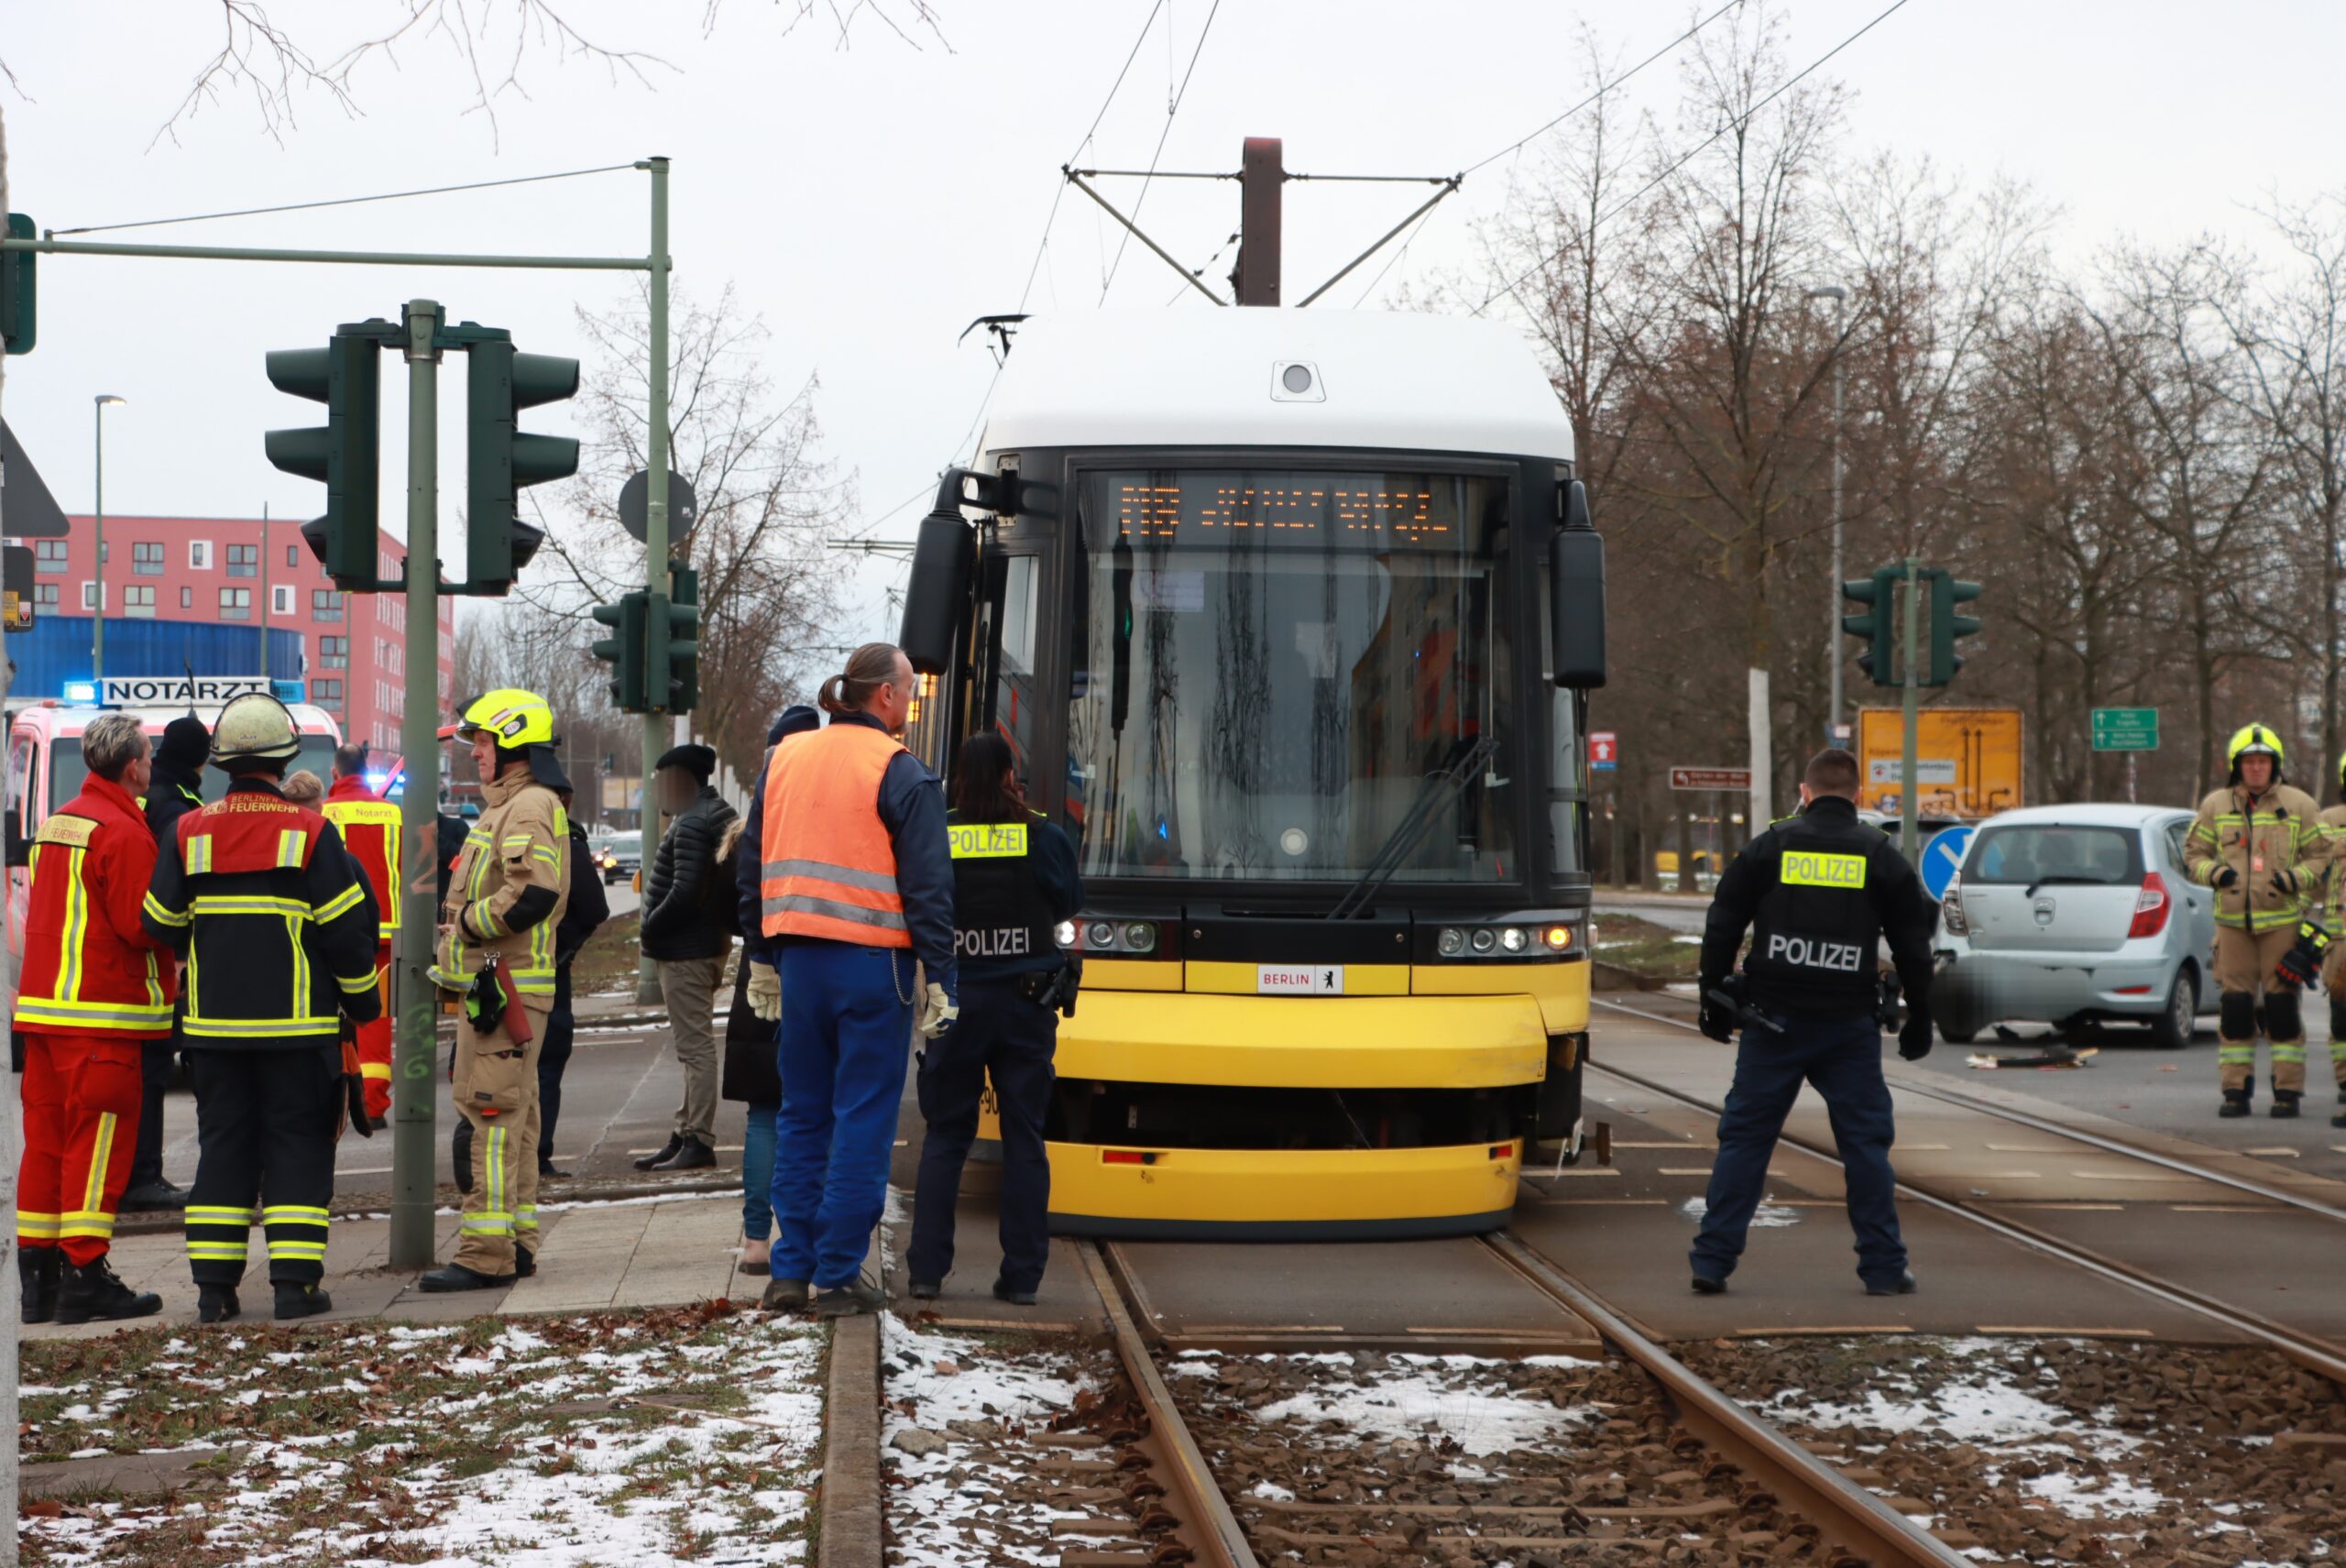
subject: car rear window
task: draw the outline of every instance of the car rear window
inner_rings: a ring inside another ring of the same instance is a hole
[[[1968,884],[2118,884],[2139,882],[2143,876],[2138,833],[2115,827],[2047,824],[2017,824],[1984,828],[1972,848],[1961,872]]]

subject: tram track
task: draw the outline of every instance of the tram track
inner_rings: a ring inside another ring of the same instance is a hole
[[[2329,1341],[2085,1245],[2011,1213],[1995,1212],[1968,1197],[1950,1196],[1901,1179],[1896,1187],[1900,1197],[2182,1310],[2278,1353],[2346,1390],[2346,1355]],[[2278,1204],[2346,1222],[2346,1216],[2329,1204],[2117,1140],[2063,1127],[2060,1124],[1960,1094],[1917,1091],[1981,1114],[2045,1133],[2073,1137],[2081,1144],[2226,1189],[2248,1190]],[[1654,1079],[1591,1058],[1587,1069],[1713,1116],[1722,1113],[1721,1105]],[[1780,1135],[1780,1145],[1836,1167],[1842,1162],[1830,1147],[1787,1131]],[[1596,1004],[1622,1014],[1694,1032],[1694,1025],[1665,1015],[1600,1001]]]

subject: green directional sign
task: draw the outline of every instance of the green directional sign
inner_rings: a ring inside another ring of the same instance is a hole
[[[2094,751],[2128,751],[2158,750],[2158,713],[2155,707],[2111,707],[2091,709],[2091,739]]]

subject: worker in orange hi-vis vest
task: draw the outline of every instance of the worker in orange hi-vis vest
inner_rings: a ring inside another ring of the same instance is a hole
[[[158,849],[134,797],[149,783],[150,746],[136,716],[110,712],[89,723],[80,743],[87,775],[75,797],[47,817],[34,836],[20,988],[12,1020],[23,1041],[24,1150],[18,1174],[16,1218],[24,1322],[72,1322],[146,1317],[160,1310],[159,1295],[131,1291],[112,1271],[108,1258],[116,1209],[127,1179],[141,1115],[141,1047],[171,1035],[175,970],[139,917]]]
[[[376,965],[383,1007],[375,1020],[356,1026],[356,1038],[363,1080],[365,1113],[377,1124],[387,1122],[390,1106],[392,1023],[389,989],[392,946],[400,924],[403,891],[400,878],[401,808],[381,798],[366,784],[365,773],[367,749],[364,743],[347,743],[336,748],[333,762],[334,780],[320,811],[335,827],[375,896],[379,924]]]

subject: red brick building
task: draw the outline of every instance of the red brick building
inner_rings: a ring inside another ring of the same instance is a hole
[[[107,515],[105,521],[104,615],[108,618],[244,624],[302,633],[304,669],[249,672],[306,680],[310,701],[335,714],[347,738],[398,751],[405,687],[405,600],[402,595],[345,595],[336,591],[301,538],[299,520],[194,519]],[[87,615],[99,607],[92,518],[72,516],[67,538],[28,541],[35,552],[37,615]],[[454,600],[439,600],[439,712],[445,714],[452,700]],[[404,545],[386,531],[379,540],[379,574],[395,575],[404,556]],[[164,673],[117,669],[109,663],[107,674]]]

